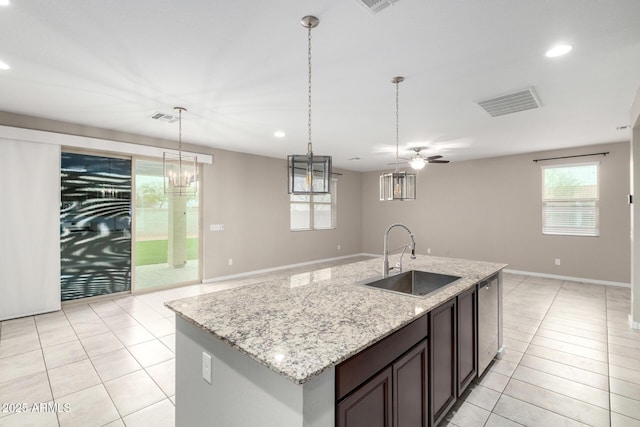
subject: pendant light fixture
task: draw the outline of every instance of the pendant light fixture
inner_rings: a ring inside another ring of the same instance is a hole
[[[404,77],[398,76],[391,80],[396,86],[396,160],[395,171],[392,173],[385,173],[380,176],[380,201],[393,200],[410,200],[416,198],[416,174],[403,171],[399,172],[399,83],[404,82]]]
[[[312,115],[311,110],[312,106],[311,97],[311,77],[312,73],[311,58],[311,29],[317,27],[319,23],[319,19],[314,16],[304,16],[301,21],[302,26],[308,29],[308,137],[307,154],[301,155],[288,155],[288,194],[295,194],[305,195],[314,194],[323,194],[330,193],[332,170],[332,160],[330,156],[318,156],[313,154],[312,144],[311,121]]]
[[[164,190],[165,194],[171,194],[183,196],[191,196],[197,194],[197,156],[182,152],[182,113],[188,111],[183,107],[174,107],[174,110],[178,112],[179,118],[179,140],[178,153],[168,152],[163,152],[163,164]]]

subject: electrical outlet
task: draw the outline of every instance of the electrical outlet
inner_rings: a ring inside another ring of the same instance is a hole
[[[340,250],[341,250],[341,246],[342,245],[338,244],[337,249]]]
[[[202,354],[202,376],[204,380],[211,384],[212,380],[212,360],[211,355],[208,354],[204,352]]]
[[[560,264],[561,266],[561,260],[558,258],[556,258],[555,261],[555,265],[559,266]]]
[[[233,265],[233,259],[231,258],[228,259],[228,264],[229,266]]]
[[[427,254],[431,254],[431,248],[427,248]]]

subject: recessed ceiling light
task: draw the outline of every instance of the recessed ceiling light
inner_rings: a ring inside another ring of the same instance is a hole
[[[624,126],[619,126],[615,128],[618,130],[625,130],[630,128],[630,126],[628,125],[622,125]]]
[[[0,6],[8,6],[10,4],[10,0],[0,0]]]
[[[277,138],[282,138],[286,136],[285,132],[283,131],[275,131],[273,135]]]
[[[10,68],[10,66],[4,62],[0,60],[0,70],[9,70]]]
[[[573,46],[569,45],[563,45],[557,45],[548,50],[545,54],[545,56],[549,58],[558,57],[566,54],[572,50]]]
[[[348,159],[348,160],[353,161],[357,161],[362,159],[359,157],[353,157]]]

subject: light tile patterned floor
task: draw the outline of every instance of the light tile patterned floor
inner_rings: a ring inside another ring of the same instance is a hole
[[[0,426],[173,426],[175,394],[175,342],[173,313],[163,306],[163,301],[239,286],[251,282],[306,271],[308,266],[215,284],[197,285],[87,304],[68,305],[58,312],[6,321],[0,325],[0,403],[28,404],[28,408],[8,407],[11,411],[0,412]],[[484,377],[472,387],[441,424],[460,427],[513,425],[546,426],[583,425],[640,426],[640,332],[629,330],[627,317],[630,301],[630,289],[505,274],[504,284],[506,353],[504,359],[494,363]],[[59,412],[31,411],[34,403],[58,405]],[[339,261],[314,266],[320,268],[346,262]],[[27,409],[25,413],[11,413],[18,409]],[[71,411],[65,412],[65,403]]]
[[[442,422],[440,426],[581,426],[640,426],[640,332],[631,330],[628,323],[630,308],[630,289],[511,274],[504,274],[504,339],[506,354],[502,360],[494,362],[485,376],[475,383]]]

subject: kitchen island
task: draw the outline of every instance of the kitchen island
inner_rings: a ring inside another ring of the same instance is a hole
[[[460,276],[459,280],[444,288],[425,297],[418,297],[362,286],[363,281],[381,276],[381,259],[373,259],[304,273],[170,302],[165,305],[176,312],[176,426],[290,426],[327,427],[335,425],[336,385],[335,367],[424,316],[432,310],[501,271],[506,265],[501,264],[419,255],[416,260],[404,260],[404,270],[418,270]]]

